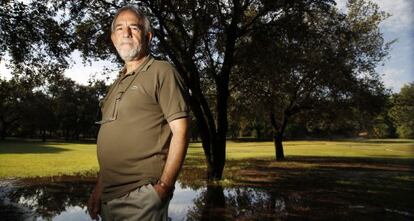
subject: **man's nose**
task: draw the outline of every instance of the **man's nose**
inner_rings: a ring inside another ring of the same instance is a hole
[[[123,37],[131,37],[131,32],[132,34],[131,29],[131,28],[127,26],[127,28],[126,26],[123,30]]]

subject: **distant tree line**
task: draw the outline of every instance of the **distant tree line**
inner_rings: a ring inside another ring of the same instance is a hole
[[[17,137],[41,139],[45,141],[51,139],[80,140],[85,139],[95,139],[99,127],[94,123],[99,117],[99,102],[105,94],[108,86],[102,81],[91,82],[87,85],[80,85],[61,75],[53,75],[54,79],[41,87],[34,87],[28,82],[23,79],[0,80],[0,132],[2,141],[7,137]],[[399,93],[384,96],[380,106],[376,106],[373,115],[363,117],[368,110],[359,108],[348,103],[345,108],[344,104],[326,103],[326,109],[322,112],[309,112],[297,115],[286,129],[285,135],[286,139],[339,138],[359,137],[382,138],[414,138],[414,82],[403,87]],[[229,124],[227,139],[272,140],[273,136],[272,124],[268,121],[264,110],[251,106],[244,106],[244,103],[236,102],[235,97],[231,96]],[[200,133],[196,125],[192,125],[191,132],[193,141],[200,141]]]
[[[94,123],[98,117],[99,101],[106,92],[107,87],[101,80],[87,86],[77,84],[72,80],[60,75],[53,75],[53,80],[45,82],[45,85],[35,87],[22,79],[14,78],[8,81],[0,79],[0,132],[2,141],[8,136],[42,139],[44,142],[47,139],[63,139],[67,140],[94,139],[97,133],[97,127]]]
[[[285,133],[285,139],[319,139],[352,138],[403,138],[414,139],[414,82],[402,87],[400,93],[388,93],[379,98],[373,98],[378,100],[373,102],[369,97],[363,100],[364,105],[374,102],[379,102],[370,109],[361,109],[360,105],[351,100],[340,102],[342,103],[328,102],[324,103],[324,109],[316,111],[311,111],[295,116],[287,127]],[[245,111],[242,107],[231,106],[229,136],[233,138],[248,137],[267,140],[272,139],[272,123],[268,121],[264,111],[258,107],[253,107]]]

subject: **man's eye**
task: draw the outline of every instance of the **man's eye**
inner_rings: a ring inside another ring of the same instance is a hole
[[[140,30],[138,26],[130,26],[131,30],[138,31]]]
[[[121,28],[120,26],[115,29],[115,30],[120,31],[118,30],[122,30],[122,26]]]

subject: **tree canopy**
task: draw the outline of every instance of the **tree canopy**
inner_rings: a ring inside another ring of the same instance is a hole
[[[261,25],[258,30],[243,42],[245,46],[239,51],[238,58],[240,62],[237,67],[241,79],[255,79],[242,82],[242,86],[237,89],[236,96],[251,97],[250,103],[243,102],[251,106],[261,106],[261,110],[273,127],[276,150],[276,156],[279,160],[284,158],[282,142],[288,123],[301,113],[322,113],[340,116],[344,119],[354,111],[353,118],[372,122],[371,115],[379,114],[386,101],[386,91],[375,68],[387,55],[390,43],[385,43],[379,30],[378,24],[388,16],[380,11],[376,5],[360,0],[358,1],[349,1],[348,6],[349,13],[346,15],[331,7],[321,7],[314,4],[292,3],[286,10],[290,13],[281,13],[276,20]],[[308,121],[318,119],[314,114]]]
[[[393,105],[390,111],[390,115],[394,120],[397,126],[397,132],[401,137],[406,138],[414,138],[414,82],[410,82],[412,83],[406,85],[402,87],[399,93],[394,95],[392,99]]]

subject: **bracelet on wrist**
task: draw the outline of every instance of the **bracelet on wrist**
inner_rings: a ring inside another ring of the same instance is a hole
[[[157,184],[159,185],[164,189],[168,191],[170,191],[174,189],[174,187],[169,185],[164,182],[160,180],[159,180]]]

